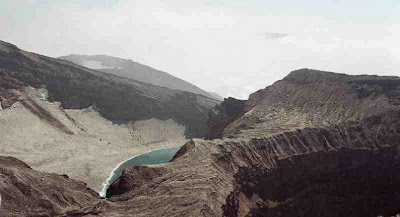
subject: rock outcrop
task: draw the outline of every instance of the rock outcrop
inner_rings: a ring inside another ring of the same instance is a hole
[[[175,90],[146,83],[86,68],[61,59],[56,59],[24,51],[11,44],[0,41],[0,77],[4,74],[13,74],[14,78],[21,82],[26,86],[31,86],[37,88],[45,87],[48,91],[50,101],[60,101],[63,108],[76,109],[86,108],[90,106],[96,106],[102,116],[116,123],[124,123],[154,118],[163,120],[172,119],[176,122],[186,127],[186,137],[191,138],[196,137],[200,138],[205,136],[207,132],[207,127],[208,111],[221,102],[209,97],[179,90]]]
[[[23,162],[11,157],[0,157],[0,193],[1,197],[0,216],[8,217],[35,216],[60,216],[74,213],[78,209],[81,213],[92,214],[98,213],[97,208],[101,207],[102,202],[96,192],[87,188],[85,183],[70,179],[65,175],[61,175],[41,173],[33,170]]]
[[[399,213],[399,174],[400,117],[399,96],[400,80],[396,77],[352,76],[304,69],[292,73],[283,80],[252,95],[236,119],[226,127],[220,139],[210,141],[194,140],[182,149],[170,164],[159,166],[172,171],[156,177],[145,188],[135,187],[129,191],[125,189],[123,194],[111,197],[111,201],[132,201],[137,209],[154,216],[164,213],[168,215],[213,216],[374,216],[388,216]],[[148,204],[157,205],[148,213]],[[139,173],[131,169],[129,176]],[[226,124],[224,119],[220,124]],[[141,195],[136,197],[138,191]]]
[[[18,96],[17,96],[11,91],[9,90],[21,89],[19,88],[23,87],[23,83],[16,79],[14,74],[13,73],[3,72],[0,69],[0,109],[4,109],[8,108],[18,101]]]
[[[67,174],[72,178],[86,182],[89,187],[97,191],[102,191],[103,183],[118,164],[134,156],[155,150],[183,145],[188,138],[201,137],[206,134],[208,112],[218,101],[197,94],[165,88],[111,75],[79,66],[67,61],[52,58],[24,51],[11,44],[0,41],[0,155],[15,157],[25,162],[36,170],[43,172]]]
[[[149,167],[143,166],[139,166],[135,167],[126,168],[120,178],[110,186],[107,190],[106,198],[108,198],[116,195],[120,195],[130,191],[133,189],[145,188],[152,180],[165,174],[169,171],[165,168]],[[130,193],[137,194],[132,192]]]
[[[361,122],[349,122],[342,125],[323,129],[305,129],[271,137],[274,142],[258,142],[266,143],[273,160],[270,165],[262,166],[241,167],[235,175],[235,189],[228,198],[224,207],[225,216],[381,216],[392,216],[400,212],[400,167],[399,160],[400,112],[371,117]],[[278,145],[273,145],[276,141]],[[266,158],[263,162],[268,162]]]
[[[206,139],[213,139],[220,138],[225,127],[233,121],[239,116],[242,115],[244,109],[245,101],[236,99],[231,97],[224,99],[224,101],[209,112],[208,129],[208,133]]]
[[[162,165],[128,168],[119,179],[114,182],[107,193],[110,197],[99,206],[98,198],[92,198],[93,202],[83,209],[74,209],[74,215],[87,215],[84,210],[96,210],[97,216],[312,216],[392,216],[400,212],[400,79],[396,77],[352,76],[304,69],[292,73],[284,79],[265,89],[255,93],[243,104],[233,101],[233,105],[238,105],[219,124],[216,120],[214,125],[218,131],[212,136],[220,139],[208,140],[194,139],[183,146],[170,163]],[[226,111],[222,106],[219,110]],[[225,130],[219,129],[226,125]]]
[[[222,137],[248,138],[263,137],[307,127],[322,127],[329,126],[352,120],[357,121],[364,118],[385,113],[399,108],[400,82],[400,77],[366,76],[368,75],[354,76],[306,69],[302,69],[291,73],[283,79],[264,89],[250,95],[249,100],[247,101],[242,115],[231,123],[224,129]]]
[[[143,178],[147,183],[142,186],[135,185],[129,190],[125,188],[123,194],[114,196],[109,199],[117,203],[131,204],[129,209],[152,216],[164,215],[207,216],[339,216],[376,216],[380,215],[389,216],[400,212],[399,202],[400,184],[399,144],[400,138],[400,113],[396,112],[368,118],[359,123],[351,121],[335,126],[324,128],[307,128],[275,135],[270,137],[253,139],[230,139],[209,141],[193,140],[194,146],[167,165],[159,166],[157,170],[162,168],[171,171],[163,174],[158,173],[150,179]],[[131,177],[140,177],[142,168],[126,170],[121,180]],[[154,169],[147,167],[149,173]],[[106,210],[110,214],[114,211]]]

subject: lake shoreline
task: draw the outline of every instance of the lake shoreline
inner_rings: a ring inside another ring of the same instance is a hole
[[[101,191],[98,193],[100,197],[105,198],[106,198],[107,188],[116,180],[113,180],[115,175],[116,175],[116,172],[121,169],[121,167],[134,159],[138,157],[149,155],[149,154],[154,153],[160,152],[164,150],[170,150],[177,149],[171,157],[171,160],[173,157],[179,150],[182,146],[177,146],[175,147],[171,147],[154,150],[153,150],[139,154],[129,158],[129,159],[123,161],[116,166],[110,173],[110,174],[107,179],[103,182],[102,186],[103,186]],[[146,164],[148,165],[153,165],[162,164],[162,163],[158,163],[156,164]],[[145,164],[141,164],[143,165],[136,165],[138,166],[142,166],[147,165]],[[169,162],[164,162],[164,163],[168,163]]]

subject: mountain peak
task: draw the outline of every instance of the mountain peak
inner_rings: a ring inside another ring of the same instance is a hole
[[[83,55],[71,54],[63,57],[59,57],[59,59],[67,60],[79,65],[89,68],[101,71],[118,76],[132,79],[146,83],[159,86],[164,87],[171,89],[184,91],[202,95],[216,100],[218,101],[222,101],[221,98],[214,95],[190,83],[163,71],[155,69],[149,66],[144,65],[133,61],[129,59],[125,59],[106,55]]]

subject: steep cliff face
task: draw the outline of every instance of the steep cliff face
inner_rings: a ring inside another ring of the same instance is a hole
[[[208,129],[208,133],[206,139],[213,139],[220,138],[225,127],[233,121],[239,116],[242,115],[245,103],[245,101],[229,97],[229,98],[224,99],[224,101],[209,112]]]
[[[204,137],[207,132],[207,121],[208,111],[220,102],[217,100],[201,95],[178,90],[174,90],[98,71],[79,66],[67,61],[48,57],[28,52],[21,50],[14,45],[0,41],[0,75],[5,74],[12,74],[14,78],[21,82],[26,86],[31,86],[37,88],[45,87],[48,91],[50,100],[61,102],[63,108],[76,109],[86,108],[90,106],[96,106],[102,116],[117,123],[125,123],[131,121],[136,121],[154,118],[163,120],[172,119],[186,127],[186,136],[190,138],[195,137]]]
[[[147,183],[145,188],[135,187],[111,198],[112,201],[124,201],[135,204],[135,210],[143,210],[146,214],[155,216],[165,213],[170,215],[215,216],[336,216],[364,216],[391,215],[399,213],[399,161],[400,121],[399,93],[400,79],[395,77],[355,76],[308,70],[301,70],[292,73],[283,80],[252,95],[245,105],[242,113],[226,127],[220,140],[205,141],[195,140],[183,147],[171,163],[158,167],[172,171],[155,177]],[[137,170],[131,170],[124,176],[139,176]],[[149,205],[158,205],[150,210]],[[118,183],[113,187],[118,188]]]
[[[56,102],[50,102],[46,100],[46,90],[24,87],[17,91],[16,89],[6,91],[15,101],[12,106],[0,111],[0,155],[15,157],[25,162],[37,171],[66,174],[72,178],[86,182],[89,187],[99,192],[103,188],[103,183],[109,176],[111,171],[120,163],[132,157],[151,151],[163,148],[174,147],[187,142],[185,135],[185,127],[170,119],[165,121],[153,119],[133,122],[126,124],[114,124],[110,121],[105,119],[92,107],[85,109],[66,109],[60,108],[60,104]]]
[[[106,202],[100,202],[94,197],[90,197],[90,205],[78,200],[83,208],[77,209],[70,205],[66,208],[77,215],[94,214],[101,216],[233,216],[336,216],[338,214],[348,216],[373,216],[382,215],[387,216],[399,213],[399,192],[400,164],[399,160],[400,120],[400,112],[395,112],[368,118],[361,122],[348,122],[327,128],[309,128],[258,139],[230,139],[209,141],[195,140],[189,143],[184,151],[169,164],[150,167],[137,167],[127,169],[121,178],[115,182],[110,190],[114,195]],[[3,207],[5,211],[12,212],[9,208]],[[48,182],[48,186],[57,185]],[[70,188],[77,189],[76,185]]]
[[[98,210],[98,216],[312,216],[392,216],[400,212],[400,126],[399,79],[395,77],[350,76],[324,72],[305,70],[299,70],[271,86],[252,95],[242,108],[235,110],[236,117],[224,130],[221,139],[207,140],[194,139],[183,146],[170,163],[162,165],[129,168],[112,186],[107,193],[111,196],[101,207],[96,202],[74,213],[84,215],[84,210]]]
[[[368,216],[391,216],[400,212],[400,167],[399,160],[400,112],[366,118],[361,122],[351,122],[325,129],[308,129],[300,130],[273,137],[278,142],[280,151],[272,149],[274,160],[270,163],[274,166],[256,166],[240,168],[235,175],[235,189],[227,199],[224,209],[225,216]]]
[[[303,156],[294,156],[289,159],[277,160],[277,169],[272,170],[263,168],[250,169],[242,167],[235,176],[235,190],[230,194],[224,207],[224,215],[229,216],[338,216],[395,216],[396,213],[400,213],[399,203],[400,185],[400,171],[398,157],[398,147],[390,147],[373,151],[342,148],[334,152],[318,152]]]
[[[87,188],[85,183],[69,179],[66,175],[62,176],[54,174],[41,173],[33,170],[23,162],[11,157],[0,157],[0,169],[1,173],[0,180],[0,193],[1,197],[0,216],[11,216],[15,217],[26,216],[58,216],[69,213],[72,214],[76,210],[84,209],[84,207],[89,207],[85,212],[94,214],[98,212],[94,207],[102,205],[96,192]]]
[[[208,111],[215,105],[216,101],[203,96],[177,90],[172,90],[92,70],[64,61],[24,51],[11,44],[0,41],[0,155],[15,157],[25,162],[37,171],[66,174],[72,178],[84,181],[94,190],[101,191],[103,183],[118,164],[134,156],[158,149],[178,146],[187,142],[187,137],[203,137],[206,132]]]
[[[23,83],[21,82],[17,79],[15,77],[12,73],[2,72],[0,70],[0,110],[5,109],[9,107],[13,104],[18,101],[18,97],[9,90],[17,89],[21,89],[19,88],[23,87]]]
[[[360,122],[350,121],[339,125],[326,128],[307,128],[275,135],[270,137],[246,140],[240,139],[231,139],[208,141],[195,140],[190,148],[168,165],[157,167],[158,171],[162,168],[171,171],[164,174],[157,174],[150,180],[146,178],[146,186],[134,186],[129,190],[125,189],[123,194],[112,197],[111,201],[133,204],[134,209],[152,216],[156,216],[165,213],[169,215],[206,216],[241,216],[254,215],[277,216],[296,216],[297,211],[302,210],[298,215],[305,216],[335,216],[341,214],[352,216],[374,216],[370,214],[386,215],[399,213],[400,173],[399,155],[400,127],[400,112],[395,112],[379,116],[370,117]],[[128,177],[140,177],[141,169],[127,170],[121,179]],[[363,210],[352,209],[353,205],[360,208],[368,208]],[[374,207],[370,205],[381,200]],[[114,187],[118,188],[118,182]],[[148,168],[149,172],[154,169]]]
[[[272,85],[251,95],[246,103],[244,111],[242,116],[234,121],[225,128],[223,133],[223,137],[263,137],[296,129],[301,129],[307,127],[323,127],[332,125],[351,120],[360,120],[363,118],[385,113],[385,112],[398,109],[400,90],[400,79],[396,77],[363,76],[353,76],[306,69],[291,72],[288,76]]]

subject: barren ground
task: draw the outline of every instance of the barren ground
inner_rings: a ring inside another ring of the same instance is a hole
[[[154,150],[183,145],[186,141],[184,136],[185,128],[171,120],[164,121],[153,119],[137,122],[130,124],[117,125],[103,118],[92,108],[77,110],[63,110],[58,103],[51,103],[46,100],[46,91],[26,88],[24,92],[18,92],[23,100],[4,110],[0,110],[0,155],[16,157],[24,161],[36,170],[60,174],[64,174],[87,183],[89,187],[99,192],[102,188],[102,184],[108,177],[113,168],[121,162],[138,155]]]

